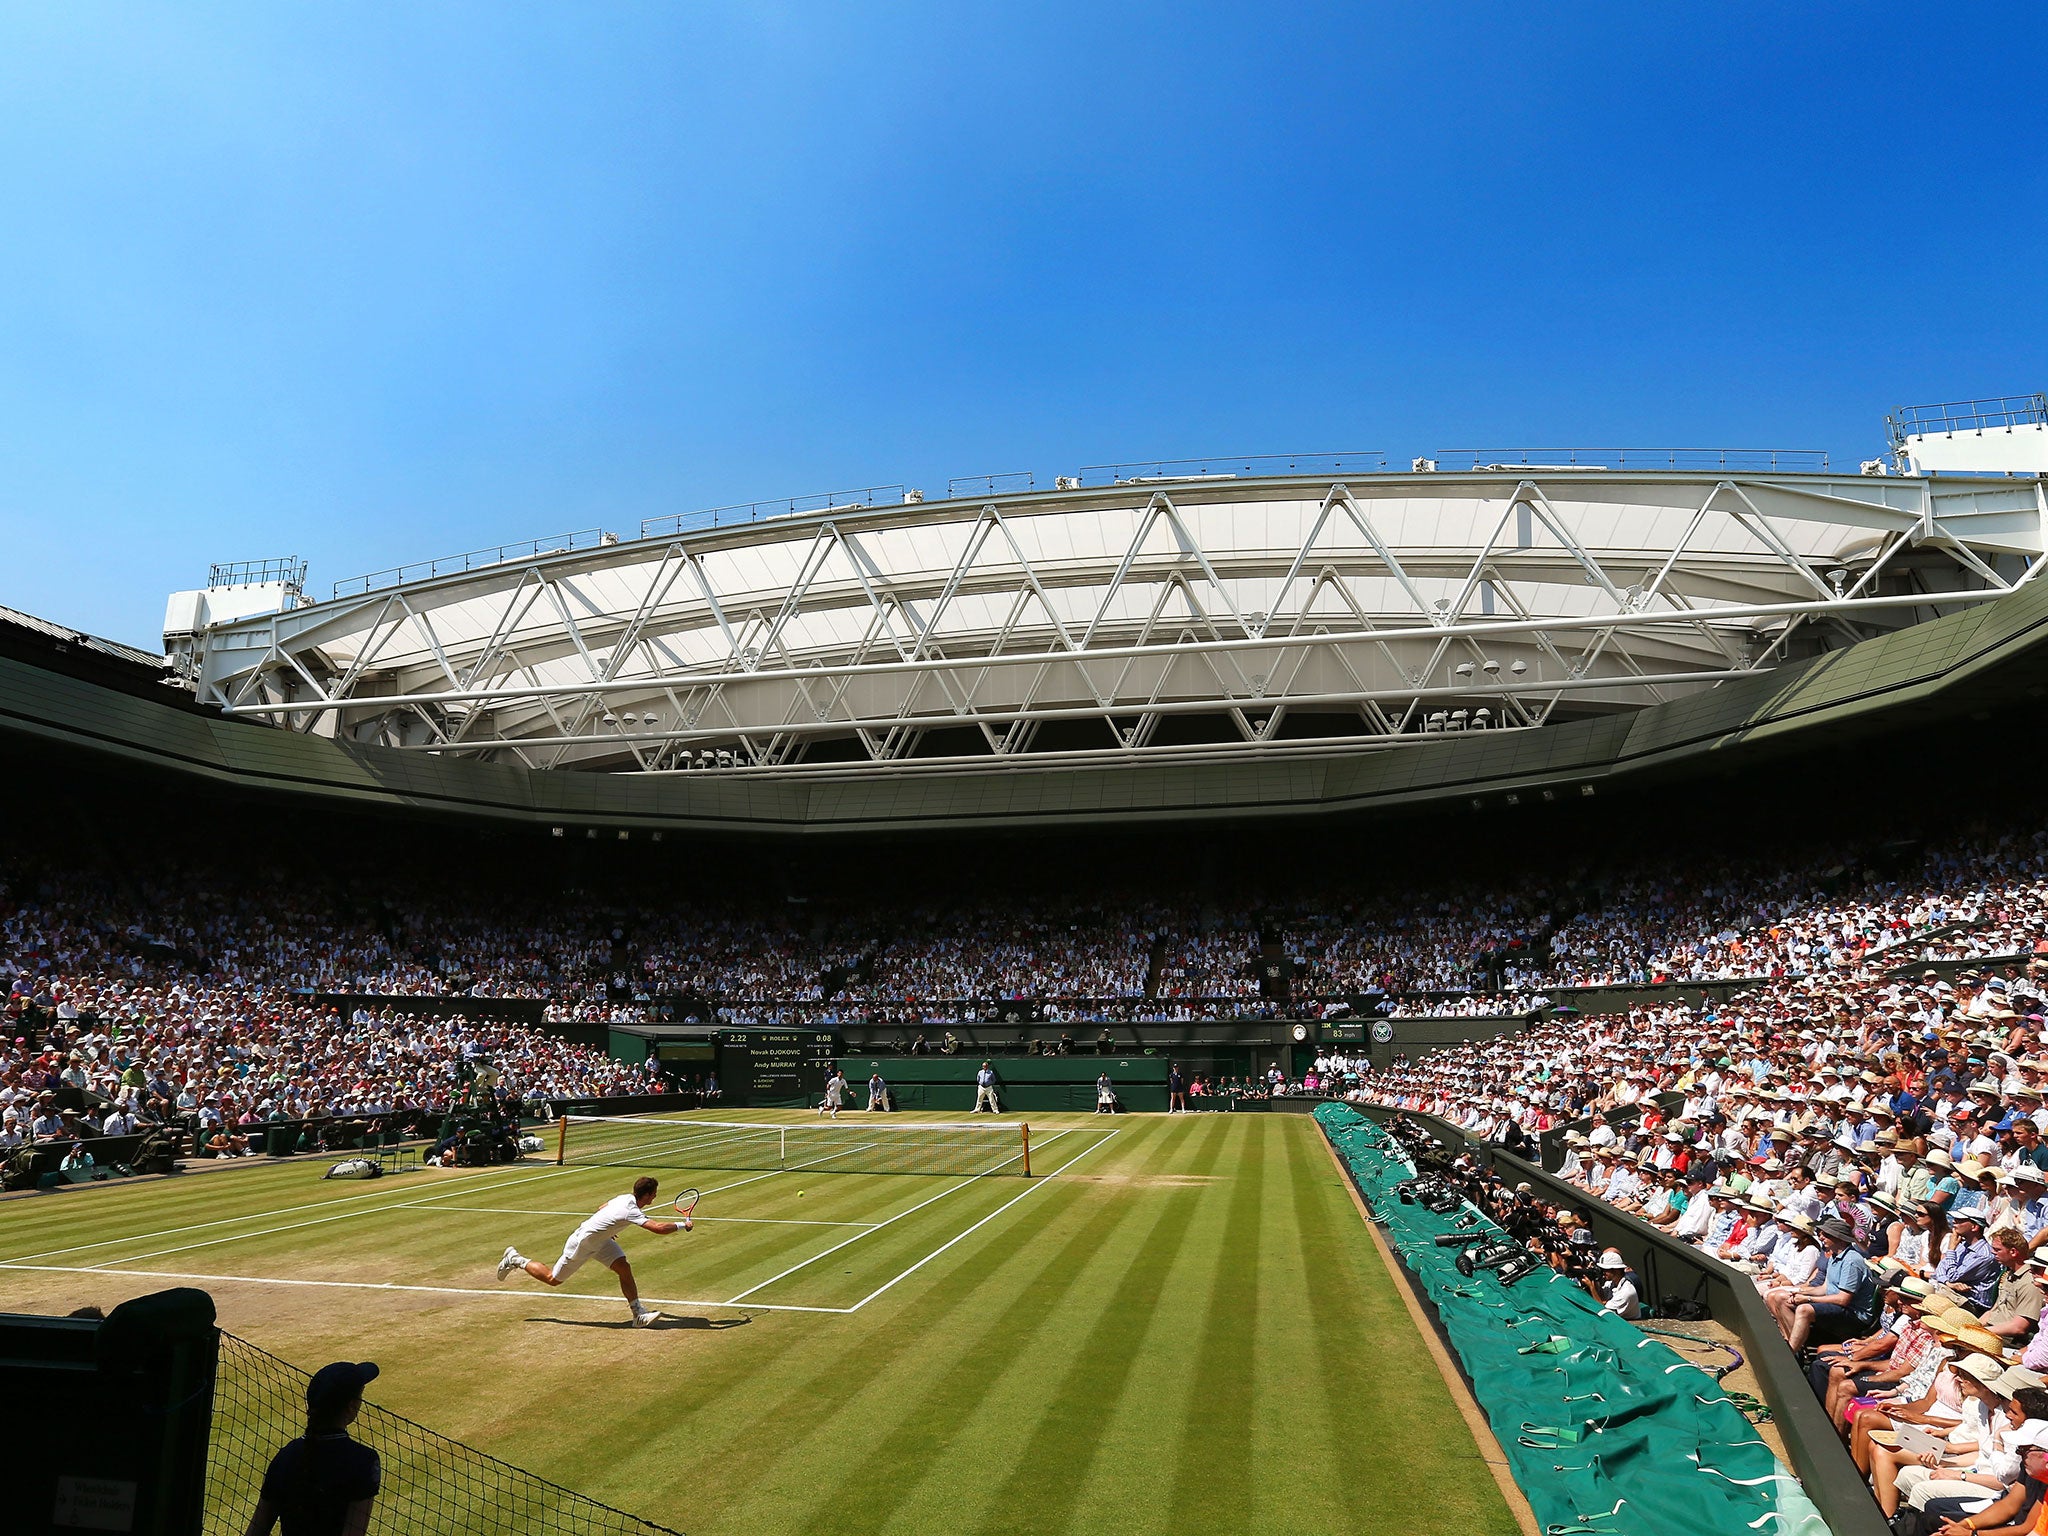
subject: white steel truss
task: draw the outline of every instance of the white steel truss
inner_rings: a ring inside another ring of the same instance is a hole
[[[2044,494],[2034,479],[1542,471],[1150,484],[828,513],[545,554],[166,637],[202,702],[292,728],[400,748],[546,766],[654,772],[707,764],[780,773],[959,758],[1024,760],[1052,753],[1237,755],[1412,741],[1448,729],[1520,730],[1587,713],[1637,708],[1990,598],[2030,580],[2041,567]]]

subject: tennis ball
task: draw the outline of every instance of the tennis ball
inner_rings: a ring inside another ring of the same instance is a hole
[[[799,1198],[804,1197],[805,1193],[804,1191],[798,1191]]]

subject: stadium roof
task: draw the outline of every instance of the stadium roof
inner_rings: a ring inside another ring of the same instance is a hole
[[[1414,749],[1448,732],[1511,738],[1672,703],[2023,590],[2040,567],[2043,497],[2035,478],[1793,472],[1771,461],[1746,469],[1495,463],[1453,472],[1165,476],[911,504],[749,509],[738,523],[644,528],[640,539],[566,536],[350,584],[322,603],[248,586],[176,597],[166,642],[201,703],[295,732],[437,759],[650,776],[708,769],[752,780],[852,783],[913,773],[1313,762],[1325,756]]]
[[[160,675],[169,663],[162,653],[150,652],[69,628],[4,606],[0,606],[0,624],[27,632],[32,636],[65,647],[73,647],[111,661],[146,669],[151,673]]]

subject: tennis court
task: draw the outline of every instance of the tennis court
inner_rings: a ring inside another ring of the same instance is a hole
[[[1512,1520],[1309,1121],[1286,1116],[1034,1117],[1029,1179],[1010,1172],[836,1172],[814,1165],[816,1116],[750,1114],[790,1166],[762,1167],[755,1151],[690,1152],[707,1130],[623,1132],[649,1166],[532,1162],[492,1169],[425,1170],[367,1183],[319,1180],[320,1164],[276,1164],[0,1204],[0,1307],[59,1311],[186,1283],[212,1290],[225,1325],[292,1361],[371,1357],[385,1369],[372,1397],[396,1411],[569,1486],[689,1532],[1322,1530],[1371,1523],[1418,1471],[1446,1530],[1513,1531]],[[642,1171],[704,1191],[691,1234],[622,1234],[644,1297],[668,1314],[653,1330],[631,1330],[611,1273],[590,1265],[559,1290],[491,1270],[505,1244],[550,1261],[572,1228]],[[915,1161],[897,1148],[853,1155],[842,1141],[832,1162]]]

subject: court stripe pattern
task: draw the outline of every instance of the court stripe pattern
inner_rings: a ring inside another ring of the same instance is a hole
[[[616,1295],[523,1289],[517,1296],[413,1293],[378,1336],[379,1364],[429,1422],[538,1473],[701,1536],[905,1536],[936,1528],[971,1536],[1190,1536],[1250,1529],[1293,1536],[1408,1521],[1416,1528],[1509,1536],[1517,1529],[1308,1119],[1278,1114],[1119,1119],[1117,1136],[1044,1181],[985,1180],[742,1302],[727,1326],[637,1335],[624,1330]],[[879,1220],[939,1189],[837,1175],[811,1177],[801,1206],[788,1177],[752,1175],[728,1209],[738,1216]],[[287,1326],[295,1353],[349,1355],[379,1299],[358,1289],[348,1302],[295,1311]],[[587,1186],[542,1179],[502,1200],[487,1181],[452,1189],[448,1205],[578,1207]],[[734,1224],[721,1244],[832,1243],[834,1228]],[[520,1220],[486,1214],[439,1217],[433,1204],[388,1218],[420,1229],[422,1242],[474,1241],[446,1224]],[[79,1274],[11,1271],[0,1279],[76,1305]],[[342,1221],[251,1243],[280,1274],[286,1247],[310,1236],[370,1230]],[[212,1216],[193,1204],[137,1226],[153,1235],[133,1248],[176,1246],[176,1215]],[[215,1283],[226,1308],[300,1292]],[[501,1392],[510,1361],[526,1411],[506,1412]],[[720,1289],[685,1293],[727,1299],[788,1260]],[[92,1278],[144,1290],[154,1282],[117,1271]],[[56,1232],[0,1251],[60,1246]],[[565,1217],[533,1218],[559,1237]]]

